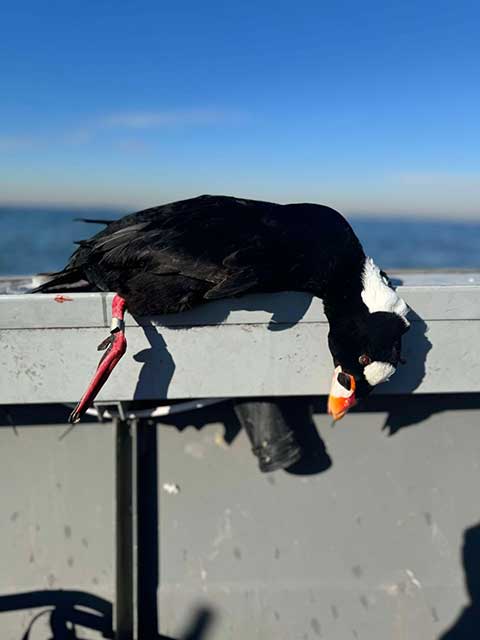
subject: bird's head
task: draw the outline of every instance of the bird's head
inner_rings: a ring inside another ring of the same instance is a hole
[[[329,347],[333,357],[335,369],[328,402],[328,411],[335,421],[342,418],[349,409],[372,391],[374,387],[388,380],[396,370],[398,364],[404,362],[401,357],[401,344],[402,336],[409,328],[408,322],[401,316],[391,312],[378,311],[373,313],[363,313],[349,317],[330,326],[329,339]]]

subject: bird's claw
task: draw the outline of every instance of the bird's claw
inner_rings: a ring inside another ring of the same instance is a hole
[[[111,351],[115,343],[116,337],[117,332],[111,332],[111,334],[97,346],[97,351],[104,351],[103,355],[102,355],[97,368],[98,369],[102,363]]]
[[[103,340],[97,347],[97,351],[103,351],[112,346],[114,338],[114,335],[111,333],[108,337]]]
[[[76,424],[80,421],[81,417],[81,415],[77,405],[74,410],[73,410],[69,416],[68,421],[71,424]]]

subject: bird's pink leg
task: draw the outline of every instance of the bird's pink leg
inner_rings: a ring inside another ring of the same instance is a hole
[[[112,326],[110,336],[98,346],[98,350],[106,350],[100,361],[95,374],[81,399],[69,417],[69,422],[74,423],[78,422],[87,409],[89,408],[121,358],[125,353],[127,344],[124,332],[124,316],[126,308],[126,303],[124,299],[118,295],[115,295],[112,302]]]

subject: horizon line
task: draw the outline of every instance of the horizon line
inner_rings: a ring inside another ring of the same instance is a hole
[[[338,210],[345,216],[355,218],[383,218],[387,217],[401,219],[419,219],[444,221],[469,222],[480,223],[480,213],[468,212],[455,213],[432,209],[399,209],[391,208],[379,209],[378,205],[371,208],[360,207],[356,208],[349,206],[343,207],[329,203],[313,202],[311,204],[322,204]],[[109,202],[80,202],[49,200],[0,200],[0,208],[12,208],[23,209],[38,208],[39,210],[52,209],[95,210],[116,211],[120,213],[132,213],[179,200],[188,199],[192,196],[186,198],[168,199],[159,203],[150,204]],[[306,202],[297,199],[290,202],[281,202],[278,204],[292,204]],[[262,198],[250,198],[253,199],[262,200]],[[239,198],[246,197],[239,194]],[[211,194],[215,195],[226,195],[224,194]]]

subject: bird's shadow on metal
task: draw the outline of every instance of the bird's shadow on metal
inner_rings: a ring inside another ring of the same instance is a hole
[[[296,293],[288,293],[288,295],[277,294],[273,296],[253,295],[222,300],[203,305],[202,310],[202,323],[209,325],[217,325],[224,321],[232,311],[263,311],[272,315],[267,329],[274,331],[281,331],[292,327],[302,319],[309,308],[313,298],[312,294]],[[165,399],[175,371],[175,363],[161,334],[162,328],[162,319],[134,317],[138,324],[142,327],[150,346],[134,355],[135,360],[143,363],[133,396],[136,401],[145,397]],[[309,398],[296,398],[277,398],[271,399],[282,404],[282,410],[289,425],[295,433],[304,453],[300,461],[288,469],[289,474],[310,475],[323,472],[331,466],[332,462],[313,422],[311,403]],[[162,417],[161,422],[174,426],[180,430],[190,425],[200,429],[213,422],[221,422],[224,426],[224,439],[227,444],[232,444],[242,427],[235,413],[232,401],[226,401],[212,407]],[[164,318],[169,329],[181,328],[194,324],[196,309]]]
[[[39,609],[28,623],[27,627],[20,630],[19,640],[31,640],[38,635],[38,626],[46,620],[51,634],[48,640],[84,640],[91,636],[91,632],[97,632],[99,637],[114,640],[115,634],[113,627],[113,607],[110,601],[88,592],[73,590],[40,590],[0,596],[0,625],[2,613]],[[181,636],[174,638],[159,634],[155,627],[154,635],[147,635],[154,640],[208,640],[209,631],[216,617],[212,609],[207,607],[199,607],[191,612]],[[142,640],[148,637],[144,635]]]
[[[150,347],[139,352],[133,356],[135,361],[143,363],[137,382],[133,396],[133,400],[147,398],[166,398],[171,381],[175,371],[175,363],[161,334],[153,324],[143,324],[142,328],[149,343]]]
[[[182,431],[187,428],[190,427],[200,430],[210,424],[215,423],[219,423],[223,425],[224,429],[223,440],[227,445],[231,445],[241,431],[242,427],[235,413],[233,406],[233,400],[227,398],[226,400],[207,406],[163,416],[157,420],[163,424],[175,427],[178,431]]]
[[[209,632],[215,621],[215,615],[211,608],[203,607],[197,610],[192,614],[188,623],[179,640],[207,640]],[[158,640],[175,640],[160,636]]]
[[[216,301],[202,306],[202,324],[217,325],[224,321],[232,311],[264,311],[272,315],[268,330],[278,331],[290,328],[302,319],[310,306],[313,295],[291,292],[286,295],[252,295]],[[135,389],[134,398],[166,398],[175,370],[175,363],[161,334],[162,318],[147,319],[135,318],[143,326],[150,348],[136,354],[133,358],[144,363]],[[403,353],[408,363],[399,368],[389,385],[393,392],[397,388],[402,390],[402,395],[410,395],[421,383],[425,376],[427,358],[432,345],[427,336],[428,326],[414,310],[410,310],[409,317],[411,328],[404,338]],[[321,472],[330,466],[331,462],[316,429],[307,415],[309,411],[307,403],[298,398],[295,404],[295,415],[292,419],[292,425],[304,425],[295,429],[300,439],[307,440],[305,451],[316,453],[303,460],[295,468],[296,472],[309,474]],[[390,403],[386,408],[388,416],[383,427],[391,436],[406,427],[420,423],[437,410],[434,403],[420,405],[415,402]],[[195,324],[196,309],[165,317],[165,324],[170,330]],[[238,429],[233,415],[226,420],[227,442],[232,442]],[[374,406],[382,405],[382,396],[373,396],[360,406],[359,410],[371,411]],[[194,424],[201,428],[202,414],[194,417]],[[319,403],[323,408],[324,400],[314,401],[318,409]],[[295,312],[292,320],[292,308]]]
[[[160,326],[167,326],[172,329],[198,325],[198,318],[201,313],[201,325],[216,325],[225,321],[231,313],[240,311],[255,312],[261,311],[270,314],[269,330],[282,330],[300,321],[308,310],[314,297],[311,293],[293,291],[270,293],[253,293],[212,301],[206,301],[202,304],[192,309],[187,309],[179,313],[173,313],[162,316],[153,317],[154,323]],[[138,317],[138,322],[142,325],[142,319]]]
[[[22,610],[41,609],[32,617],[20,640],[31,640],[37,624],[47,617],[52,635],[49,640],[83,640],[85,630],[96,631],[104,638],[114,638],[112,623],[112,604],[108,600],[87,592],[70,590],[44,590],[40,591],[33,591],[4,596],[0,596],[0,618],[2,613]]]
[[[134,355],[135,361],[143,363],[133,396],[135,400],[146,398],[166,398],[175,370],[175,363],[161,334],[163,326],[170,330],[183,329],[187,326],[195,325],[199,312],[197,308],[161,317],[144,318],[133,315],[134,319],[143,329],[150,346]],[[296,292],[287,294],[265,295],[256,294],[206,303],[201,306],[202,325],[220,325],[234,311],[263,311],[272,315],[267,328],[271,331],[281,331],[291,328],[303,318],[313,299],[313,295]]]
[[[393,392],[396,387],[402,390],[402,395],[411,395],[420,385],[426,374],[426,365],[428,354],[432,348],[432,344],[427,336],[428,327],[425,322],[415,311],[411,309],[408,316],[411,324],[410,329],[404,337],[402,356],[407,360],[405,365],[400,365],[391,382],[388,383]],[[430,404],[428,409],[417,412],[411,410],[415,403],[410,406],[405,401],[395,407],[390,404],[388,416],[384,424],[383,429],[388,431],[389,435],[393,435],[402,429],[421,422],[435,412],[435,404]]]
[[[439,640],[478,640],[480,633],[480,524],[470,528],[465,531],[462,551],[462,559],[465,575],[466,586],[470,599],[469,605],[464,608],[455,622],[452,627],[439,637]]]
[[[302,450],[302,456],[300,460],[286,469],[287,474],[295,475],[308,476],[322,473],[328,470],[333,464],[325,445],[313,420],[313,406],[312,399],[307,397],[280,398],[282,410],[287,423],[295,433],[296,439]],[[322,406],[326,412],[325,399]]]

